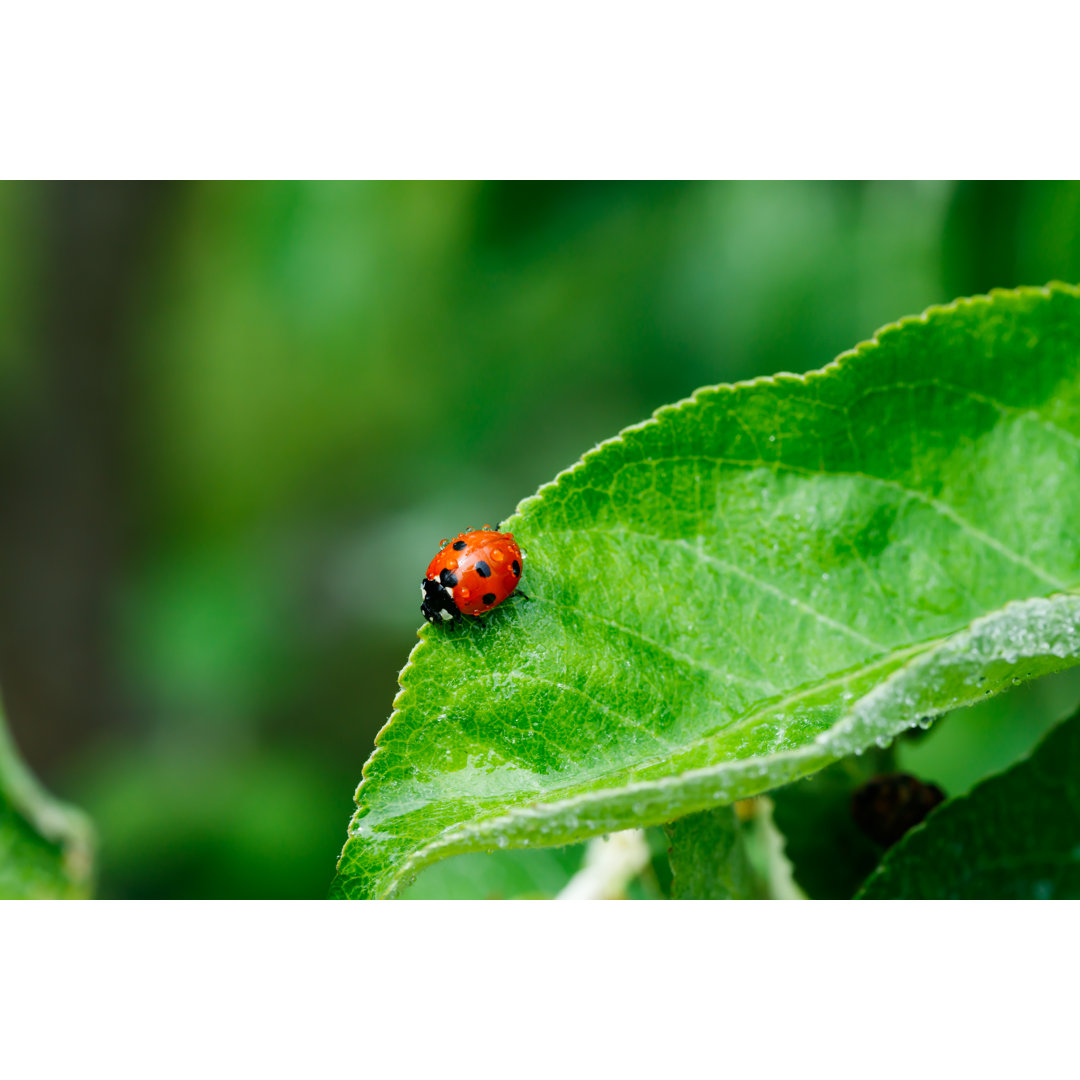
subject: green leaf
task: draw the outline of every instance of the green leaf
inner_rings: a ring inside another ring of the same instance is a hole
[[[971,793],[941,805],[891,849],[858,895],[863,899],[1080,899],[1080,713],[1051,733],[1029,758],[976,786]]]
[[[671,893],[673,899],[750,899],[760,894],[746,851],[738,817],[733,807],[722,807],[686,816],[668,826],[666,830],[671,847],[670,857],[673,874]]]
[[[78,811],[55,800],[45,792],[19,759],[0,713],[0,899],[54,899],[87,897],[91,888],[91,830],[85,817]]]
[[[509,522],[527,556],[522,596],[452,632],[426,626],[403,672],[395,710],[367,764],[332,896],[388,896],[421,866],[449,854],[506,846],[555,845],[622,828],[660,823],[786,784],[933,716],[1078,661],[1080,650],[1080,444],[1080,289],[1056,284],[965,300],[901,321],[820,371],[705,389],[598,447],[523,504]]]

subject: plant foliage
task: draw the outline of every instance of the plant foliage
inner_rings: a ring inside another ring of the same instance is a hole
[[[888,853],[858,895],[864,899],[1080,899],[1080,713],[1054,730],[1029,758],[976,786],[970,794],[942,805]]]
[[[44,791],[18,758],[0,713],[0,899],[48,899],[81,898],[89,895],[91,884],[91,835],[89,825],[81,813],[55,800]]]
[[[738,817],[733,807],[721,807],[714,810],[688,815],[665,827],[670,844],[670,861],[673,872],[671,895],[673,899],[750,899],[759,897],[762,891],[755,879],[752,866],[746,850]]]
[[[629,826],[658,824],[777,787],[897,736],[903,729],[1027,679],[1077,663],[1080,652],[1080,349],[1080,290],[1056,284],[962,300],[892,325],[820,371],[703,389],[598,447],[522,504],[508,523],[527,555],[523,596],[454,631],[424,627],[400,679],[402,691],[367,763],[332,896],[392,896],[418,868],[442,856],[497,847],[562,844]]]

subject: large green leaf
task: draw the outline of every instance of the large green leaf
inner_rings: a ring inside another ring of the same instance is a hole
[[[655,824],[784,784],[876,742],[883,744],[910,725],[1026,679],[1075,664],[1080,651],[1080,472],[1080,289],[1058,285],[963,300],[894,325],[820,371],[704,389],[595,449],[523,504],[509,522],[527,555],[523,590],[528,594],[455,631],[425,627],[403,673],[395,710],[367,764],[332,896],[391,896],[418,867],[445,855],[500,846],[555,845],[634,825]]]
[[[43,790],[18,757],[0,713],[0,899],[32,899],[77,898],[88,896],[91,885],[91,834],[89,824],[80,812],[55,800]]]
[[[970,794],[942,805],[887,853],[878,869],[870,876],[859,895],[860,899],[1080,899],[1080,718],[1079,714],[1052,732],[1029,758],[976,786]]]

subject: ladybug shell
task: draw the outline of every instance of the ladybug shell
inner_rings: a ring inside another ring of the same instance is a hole
[[[450,593],[459,611],[474,616],[488,612],[512,594],[520,581],[523,556],[512,534],[485,529],[461,533],[450,543],[445,545],[430,563],[426,573],[426,580],[440,582]]]

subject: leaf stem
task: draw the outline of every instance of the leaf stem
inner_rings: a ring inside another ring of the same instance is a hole
[[[628,885],[650,864],[650,850],[643,830],[632,829],[593,839],[587,847],[583,866],[570,880],[555,899],[561,900],[624,899]]]

